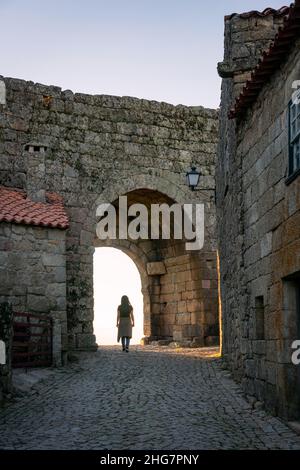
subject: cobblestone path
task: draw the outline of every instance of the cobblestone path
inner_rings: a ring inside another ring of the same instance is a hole
[[[252,408],[243,398],[240,388],[233,382],[228,373],[221,368],[220,360],[213,357],[213,350],[177,350],[166,348],[133,346],[129,354],[121,352],[119,348],[107,346],[93,354],[84,354],[78,364],[55,371],[53,375],[38,383],[24,396],[0,411],[0,449],[152,449],[161,450],[184,449],[300,449],[300,439],[280,420]]]

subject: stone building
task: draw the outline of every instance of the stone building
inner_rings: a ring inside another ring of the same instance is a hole
[[[300,82],[300,0],[296,1],[289,9],[285,7],[277,11],[269,9],[261,13],[255,12],[239,15],[235,14],[225,18],[225,49],[224,60],[218,67],[219,73],[223,78],[220,117],[220,135],[216,173],[218,231],[222,308],[223,354],[237,379],[241,381],[247,394],[265,403],[268,409],[288,419],[300,418],[300,367],[292,364],[293,342],[300,338],[300,276],[300,107],[297,92]]]
[[[62,200],[56,193],[45,193],[42,201],[43,193],[35,194],[39,201],[30,199],[24,190],[0,186],[0,302],[2,306],[9,305],[14,313],[30,312],[37,315],[43,314],[51,317],[54,323],[53,332],[53,362],[57,365],[61,364],[63,352],[67,350],[66,283],[66,251],[65,246],[66,230],[69,225],[68,218],[64,209]],[[6,360],[3,366],[8,373],[10,371],[11,339],[3,334],[0,339],[5,341],[7,349]],[[7,328],[11,328],[11,319],[7,323]]]
[[[218,285],[215,222],[215,162],[218,128],[218,115],[216,111],[197,107],[174,106],[141,99],[99,95],[91,96],[15,79],[0,77],[0,183],[9,191],[19,190],[15,194],[27,194],[28,198],[35,200],[45,197],[45,193],[58,193],[63,199],[70,226],[66,232],[56,229],[26,228],[5,223],[3,230],[12,244],[12,250],[18,250],[17,240],[21,240],[32,254],[42,258],[37,263],[49,262],[55,271],[46,275],[44,288],[36,285],[35,263],[26,269],[27,276],[19,270],[16,284],[13,276],[7,281],[16,306],[31,311],[38,306],[47,308],[48,296],[54,295],[53,303],[63,321],[63,331],[66,335],[64,314],[63,279],[59,281],[54,276],[62,276],[61,266],[54,264],[64,261],[63,243],[66,244],[66,274],[67,334],[69,350],[94,350],[96,346],[93,330],[93,254],[96,246],[110,246],[122,250],[135,262],[141,275],[144,304],[144,332],[146,339],[186,341],[199,345],[218,343]],[[202,251],[186,251],[184,240],[99,240],[96,235],[96,209],[100,203],[113,203],[118,211],[118,196],[127,196],[129,206],[135,203],[143,203],[148,207],[153,203],[203,203],[205,207],[205,245]],[[193,164],[202,173],[199,187],[193,192],[186,183],[186,173]],[[15,254],[4,253],[6,263],[20,263]],[[25,292],[24,280],[29,289]]]

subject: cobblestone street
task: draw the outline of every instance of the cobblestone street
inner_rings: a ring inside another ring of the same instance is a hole
[[[58,369],[50,376],[39,382],[24,396],[0,411],[0,449],[147,449],[166,450],[183,449],[300,449],[300,438],[281,421],[260,410],[255,410],[245,401],[239,388],[221,366],[220,359],[214,357],[214,350],[179,350],[167,348],[133,346],[129,354],[121,352],[119,347],[103,347],[96,353],[84,354],[79,362],[67,368]]]

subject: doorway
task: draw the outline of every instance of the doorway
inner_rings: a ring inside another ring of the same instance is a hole
[[[95,249],[93,262],[94,266],[94,331],[98,345],[117,345],[117,330],[116,326],[117,310],[122,295],[128,295],[134,311],[135,323],[131,344],[139,344],[143,334],[143,299],[140,273],[131,258],[119,249],[108,247],[101,247]]]
[[[300,340],[300,271],[283,279],[283,316],[284,314],[283,323],[283,335],[286,340],[291,356],[293,351],[291,347],[295,340]],[[288,419],[300,419],[300,365],[296,365],[291,363],[285,366],[286,374],[286,407],[287,409],[286,414]]]

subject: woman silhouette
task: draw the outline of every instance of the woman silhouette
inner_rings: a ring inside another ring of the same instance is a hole
[[[132,327],[134,327],[134,323],[133,308],[128,298],[125,294],[121,299],[121,303],[118,307],[117,319],[118,337],[118,343],[121,337],[122,343],[122,347],[123,351],[129,352],[129,346],[130,340],[132,336]]]

